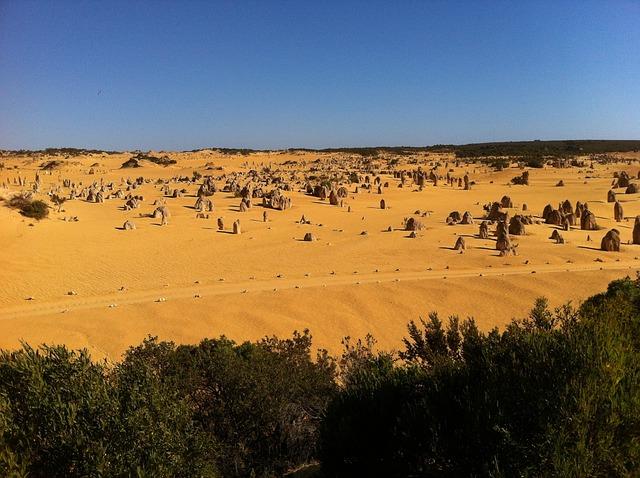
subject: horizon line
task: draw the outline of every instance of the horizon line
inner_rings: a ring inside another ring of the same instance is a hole
[[[106,149],[94,147],[64,146],[49,146],[42,148],[31,149],[22,147],[18,149],[0,147],[1,152],[18,152],[22,151],[35,152],[50,150],[77,150],[118,153],[138,151],[179,152],[185,153],[206,150],[242,150],[254,152],[287,151],[303,150],[320,152],[327,151],[377,149],[425,149],[441,147],[456,147],[491,144],[535,143],[536,142],[547,143],[570,142],[640,142],[640,139],[575,139],[565,138],[563,139],[539,139],[494,141],[496,140],[465,143],[436,143],[425,145],[377,145],[373,146],[363,145],[318,147],[300,146],[294,146],[274,148],[262,148],[239,146],[206,146],[189,149],[173,149],[155,148],[145,149],[135,148],[113,149]]]

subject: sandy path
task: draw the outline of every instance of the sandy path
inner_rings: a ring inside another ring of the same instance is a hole
[[[212,284],[197,284],[187,287],[169,287],[151,290],[130,292],[125,290],[117,293],[87,297],[69,296],[66,300],[52,301],[40,303],[36,300],[29,300],[23,305],[8,307],[0,310],[0,320],[12,319],[82,310],[86,310],[154,302],[164,302],[169,300],[206,297],[277,290],[346,286],[399,281],[414,281],[443,280],[448,278],[497,277],[530,274],[543,274],[565,272],[584,272],[604,270],[611,271],[631,270],[640,268],[640,260],[628,262],[580,264],[570,263],[562,266],[554,265],[530,265],[494,268],[478,268],[459,270],[446,269],[419,271],[384,271],[346,276],[328,275],[319,277],[277,278],[269,280],[254,280],[227,283],[223,281]]]

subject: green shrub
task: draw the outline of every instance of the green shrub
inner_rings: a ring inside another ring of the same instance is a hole
[[[49,216],[49,206],[44,202],[40,200],[35,200],[21,208],[21,214],[27,217],[32,218],[37,220],[41,220]]]
[[[10,198],[7,202],[7,206],[11,208],[17,209],[21,209],[31,203],[30,195],[24,194],[19,194]]]
[[[224,476],[280,476],[283,472],[308,462],[316,457],[317,432],[323,410],[335,389],[335,364],[325,353],[321,353],[314,362],[310,357],[311,336],[306,332],[284,340],[273,337],[254,343],[237,344],[225,338],[204,340],[197,346],[188,345],[176,347],[173,343],[159,342],[152,338],[127,353],[122,367],[136,369],[147,366],[192,407],[194,420],[217,446],[217,464]]]
[[[33,200],[28,196],[30,195],[20,194],[12,197],[7,203],[8,207],[20,210],[20,212],[23,216],[39,220],[46,218],[49,214],[49,206],[44,202],[40,200]]]
[[[382,367],[378,356],[361,361],[357,380],[347,380],[336,398],[329,404],[322,427],[321,460],[327,476],[577,476],[633,476],[640,467],[640,289],[638,282],[626,280],[612,283],[607,293],[591,298],[577,312],[567,306],[550,312],[544,300],[539,300],[526,320],[514,321],[501,333],[495,330],[487,334],[480,332],[472,321],[460,322],[454,317],[445,328],[435,314],[419,325],[411,323],[400,363]]]
[[[177,164],[177,161],[168,157],[167,154],[161,157],[157,157],[149,154],[141,153],[136,154],[138,155],[133,156],[130,160],[123,164],[123,167],[138,167],[139,165],[137,162],[141,160],[146,160],[165,167],[170,165]],[[125,164],[129,164],[129,166],[125,166]],[[131,162],[135,160],[135,163]]]
[[[109,447],[109,435],[114,426],[113,418],[117,416],[117,406],[105,380],[103,365],[91,363],[88,354],[72,352],[63,347],[46,347],[37,351],[25,345],[22,350],[15,352],[3,352],[0,356],[0,398],[3,420],[1,433],[3,448],[10,454],[19,457],[19,464],[27,468],[30,476],[81,476],[105,469],[108,465],[106,451]],[[0,463],[0,470],[7,469],[8,463]]]
[[[2,352],[0,358],[0,476],[19,475],[23,470],[33,477],[131,476],[216,476],[213,466],[206,463],[205,448],[199,445],[204,441],[192,422],[189,408],[157,380],[145,366],[133,371],[110,370],[103,364],[92,362],[86,351],[74,352],[62,347],[43,347],[38,350],[25,346],[16,352]]]
[[[533,168],[542,168],[545,166],[546,162],[545,158],[541,156],[529,156],[531,157],[527,157],[523,158],[523,161],[526,166]]]

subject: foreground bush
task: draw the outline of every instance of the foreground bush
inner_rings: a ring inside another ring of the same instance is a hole
[[[85,352],[72,352],[63,347],[46,347],[37,351],[25,345],[22,350],[10,353],[3,352],[0,358],[0,476],[56,477],[83,476],[216,476],[206,460],[203,435],[195,428],[188,408],[142,368],[135,374],[113,376],[104,364],[93,363]]]
[[[335,389],[333,361],[323,353],[314,362],[310,356],[311,337],[306,332],[286,341],[273,338],[239,345],[225,338],[204,341],[196,346],[180,346],[150,338],[128,352],[123,362],[113,367],[92,362],[86,352],[69,351],[64,347],[45,347],[35,350],[27,346],[16,352],[3,352],[0,356],[0,476],[60,477],[89,476],[164,476],[174,477],[227,476],[277,476],[315,458],[318,426],[322,412]]]
[[[171,343],[159,343],[153,339],[147,340],[140,346],[129,351],[120,370],[136,370],[145,366],[151,367],[158,377],[191,406],[195,423],[217,444],[217,463],[224,476],[279,476],[285,471],[312,460],[316,455],[317,430],[322,413],[335,389],[335,365],[325,353],[319,355],[316,361],[310,360],[311,336],[305,332],[287,340],[270,338],[254,343],[237,344],[223,337],[215,340],[205,340],[196,346],[175,346]]]
[[[380,355],[372,352],[362,357],[348,384],[330,405],[322,426],[322,461],[326,476],[494,476],[638,476],[640,469],[640,290],[639,283],[626,280],[612,283],[607,292],[589,300],[577,312],[566,306],[551,313],[543,300],[537,302],[528,319],[514,322],[503,332],[481,333],[471,320],[461,323],[454,317],[445,328],[435,314],[419,325],[411,323],[400,362],[391,367],[381,365]]]
[[[627,279],[611,283],[607,291],[588,299],[577,311],[568,306],[550,312],[544,300],[538,300],[527,319],[512,322],[504,331],[480,332],[472,320],[450,319],[445,326],[434,313],[419,323],[410,322],[403,348],[398,354],[376,352],[373,337],[354,342],[344,339],[345,352],[337,360],[322,352],[312,359],[310,334],[295,334],[289,339],[266,338],[258,342],[238,344],[223,337],[184,347],[150,338],[127,352],[123,361],[113,366],[92,362],[86,352],[46,346],[36,350],[26,345],[16,352],[0,352],[0,476],[17,477],[143,476],[178,477],[276,477],[311,462],[320,460],[323,476],[446,477],[534,477],[639,476],[640,465],[640,282]]]

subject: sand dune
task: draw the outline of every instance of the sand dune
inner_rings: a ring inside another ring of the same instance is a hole
[[[503,326],[509,318],[526,314],[536,296],[546,295],[555,306],[568,300],[578,301],[604,288],[611,279],[635,274],[640,265],[640,246],[629,245],[634,217],[640,213],[639,195],[617,190],[626,220],[614,222],[613,204],[606,202],[614,172],[624,170],[635,177],[638,167],[625,161],[589,167],[531,169],[529,186],[510,185],[509,180],[523,172],[515,166],[498,172],[477,164],[454,164],[452,156],[434,154],[403,158],[397,169],[425,169],[439,161],[438,174],[462,177],[466,172],[475,183],[470,191],[440,181],[437,187],[430,183],[422,190],[410,183],[401,188],[392,174],[381,174],[382,194],[349,185],[343,208],[304,193],[298,186],[284,193],[294,205],[285,211],[262,208],[258,198],[247,212],[239,212],[240,197],[220,191],[226,180],[219,179],[219,190],[210,198],[216,206],[207,219],[197,219],[194,207],[200,182],[170,183],[170,189],[186,188],[184,196],[164,198],[171,213],[168,226],[160,226],[160,219],[139,216],[154,211],[153,203],[165,196],[156,180],[192,175],[193,171],[216,176],[249,170],[319,175],[346,159],[337,154],[299,153],[257,153],[245,156],[205,151],[190,153],[166,153],[178,163],[164,167],[143,160],[139,169],[120,169],[132,154],[90,155],[70,158],[57,170],[42,172],[39,165],[53,158],[5,157],[0,172],[0,195],[6,198],[29,187],[38,171],[41,179],[39,198],[66,179],[86,187],[95,181],[114,182],[114,189],[123,188],[122,179],[141,177],[149,180],[134,191],[144,197],[140,208],[123,211],[124,199],[110,198],[99,204],[80,199],[66,201],[61,212],[52,211],[49,218],[40,222],[22,217],[17,211],[0,206],[1,275],[0,294],[0,347],[16,347],[22,338],[30,343],[59,342],[90,348],[97,356],[114,359],[149,333],[180,342],[194,342],[204,337],[224,334],[240,340],[310,328],[317,346],[338,350],[343,335],[361,336],[371,331],[384,349],[398,346],[407,322],[432,311],[474,317],[484,329]],[[515,202],[510,212],[539,216],[547,203],[556,206],[562,200],[587,202],[602,229],[596,231],[564,230],[565,245],[548,240],[554,225],[529,224],[525,236],[511,236],[518,245],[516,256],[500,257],[495,249],[495,238],[477,239],[478,224],[448,226],[445,221],[451,211],[468,212],[476,219],[486,214],[482,206],[507,194]],[[622,252],[598,251],[601,237],[613,226],[621,231]],[[413,240],[403,228],[404,218],[418,217],[426,225]],[[452,248],[458,237],[464,236],[468,249],[462,254]],[[231,223],[241,220],[242,235],[231,234]],[[126,219],[136,224],[136,231],[120,230]],[[16,176],[27,177],[28,187],[13,184]],[[224,217],[226,232],[217,231],[216,218]],[[301,240],[308,231],[318,238],[313,243]],[[311,224],[298,223],[303,214]],[[380,198],[389,207],[380,210]],[[77,215],[78,222],[64,221]],[[269,220],[262,222],[265,209]]]

